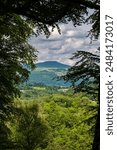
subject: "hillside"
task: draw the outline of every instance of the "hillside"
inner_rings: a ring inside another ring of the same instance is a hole
[[[45,61],[47,62],[37,63],[36,65],[36,69],[32,71],[29,77],[29,80],[26,82],[29,84],[40,83],[44,84],[48,86],[67,86],[71,85],[70,83],[66,83],[62,80],[58,80],[58,78],[56,77],[58,77],[65,74],[67,71],[67,70],[70,66],[60,63],[56,61]]]
[[[38,63],[37,62],[36,67],[40,67],[51,68],[63,69],[64,68],[65,69],[71,67],[69,65],[63,64],[56,61],[47,61],[45,62]]]

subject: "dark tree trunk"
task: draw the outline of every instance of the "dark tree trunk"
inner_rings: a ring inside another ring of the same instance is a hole
[[[100,150],[100,108],[99,106],[98,113],[96,121],[95,130],[95,134],[93,144],[92,150]]]
[[[98,103],[99,101],[98,112],[95,126],[95,132],[94,139],[93,143],[92,150],[100,150],[100,90],[99,88],[98,97]]]

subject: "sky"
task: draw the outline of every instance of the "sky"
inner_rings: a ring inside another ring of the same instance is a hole
[[[70,59],[73,55],[73,53],[79,50],[94,51],[99,47],[99,40],[97,41],[93,41],[91,44],[91,41],[89,37],[87,37],[88,33],[88,32],[90,29],[90,25],[85,25],[74,27],[72,23],[68,23],[70,24],[60,24],[61,34],[58,33],[57,29],[55,29],[48,39],[45,35],[39,35],[38,37],[34,37],[30,38],[29,43],[39,51],[38,56],[37,62],[52,61],[57,61],[62,63],[67,64],[72,66],[75,62],[74,60],[70,60]]]

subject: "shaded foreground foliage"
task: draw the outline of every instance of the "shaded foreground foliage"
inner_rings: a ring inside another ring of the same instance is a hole
[[[70,68],[65,76],[63,76],[64,80],[72,82],[73,87],[75,92],[76,92],[80,91],[85,92],[89,94],[93,94],[96,98],[97,96],[99,106],[98,109],[98,113],[96,117],[95,132],[93,146],[93,150],[99,150],[100,148],[100,57],[99,48],[98,50],[91,52],[81,51],[77,51],[72,58],[73,59],[77,59],[77,61],[74,66]]]
[[[48,36],[49,36],[51,32],[49,29],[50,25],[54,30],[54,28],[58,28],[59,33],[60,32],[59,25],[59,23],[64,23],[73,22],[74,26],[81,25],[84,23],[89,22],[91,25],[92,23],[92,28],[90,32],[91,37],[93,37],[98,38],[98,37],[100,33],[100,0],[54,0],[18,0],[20,1],[14,0],[8,0],[4,1],[0,0],[0,14],[1,16],[5,14],[15,14],[23,16],[26,20],[31,20],[37,27],[37,34],[39,34],[43,32]],[[86,17],[91,9],[95,10],[94,11],[92,15],[91,13],[88,17]]]
[[[22,17],[14,14],[8,14],[6,15],[0,16],[0,66],[0,132],[3,134],[0,134],[0,149],[4,150],[5,149],[11,147],[11,142],[10,144],[7,136],[9,129],[5,125],[4,121],[5,122],[9,115],[13,110],[12,102],[14,98],[15,97],[19,96],[20,92],[18,88],[18,84],[25,81],[28,77],[30,71],[26,69],[22,66],[25,64],[29,64],[32,69],[34,65],[33,62],[36,58],[35,52],[37,51],[32,47],[32,46],[27,43],[29,35],[33,32],[31,27],[27,22],[22,19]]]
[[[17,85],[22,82],[28,78],[29,71],[25,69],[25,68],[21,65],[25,63],[33,67],[33,63],[35,59],[35,50],[28,43],[27,41],[30,35],[31,36],[33,32],[32,27],[36,27],[37,30],[36,33],[38,35],[44,32],[47,37],[52,33],[49,29],[50,25],[52,27],[52,31],[56,27],[60,33],[59,23],[67,23],[72,21],[74,26],[78,25],[82,25],[84,23],[88,22],[92,25],[92,29],[89,33],[91,37],[98,38],[99,34],[100,10],[100,4],[99,0],[78,0],[80,1],[74,0],[54,0],[50,1],[42,0],[18,0],[20,1],[14,0],[0,0],[0,57],[0,114],[0,132],[3,134],[0,134],[0,149],[5,150],[3,149],[8,149],[12,147],[12,144],[10,143],[8,138],[9,130],[5,123],[7,121],[8,117],[12,111],[13,107],[11,104],[12,100],[19,95],[19,91]],[[89,9],[93,9],[94,11],[90,16],[86,17],[89,12]]]
[[[11,132],[9,135],[9,140],[16,144],[17,147],[13,149],[24,150],[64,150],[62,149],[69,150],[73,149],[76,150],[82,150],[86,149],[87,150],[91,150],[92,145],[93,141],[94,132],[95,116],[97,113],[97,105],[96,101],[93,101],[88,98],[86,94],[80,93],[79,94],[70,96],[68,95],[59,94],[51,95],[47,97],[30,101],[22,100],[15,101],[14,106],[17,110],[17,114],[11,115],[11,117],[10,121],[6,122],[7,126],[10,128]]]
[[[49,141],[48,132],[48,127],[46,121],[44,121],[44,118],[40,117],[40,114],[39,107],[38,103],[32,102],[25,102],[17,101],[15,104],[15,108],[17,109],[17,113],[11,116],[11,121],[8,122],[8,125],[11,130],[11,134],[9,136],[11,143],[15,143],[15,148],[12,149],[23,150],[34,150],[38,148],[38,147],[42,147],[42,148],[46,147],[47,143],[47,138]]]
[[[76,61],[75,65],[72,67],[68,69],[67,74],[62,77],[64,80],[69,81],[71,82],[73,87],[75,91],[76,92],[80,91],[95,95],[97,98],[99,93],[100,75],[100,55],[99,50],[97,50],[92,52],[84,51],[78,51],[72,55],[75,55],[70,59],[75,59]]]

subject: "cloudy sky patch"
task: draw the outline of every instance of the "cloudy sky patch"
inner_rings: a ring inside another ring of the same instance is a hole
[[[67,64],[72,65],[74,64],[74,61],[69,59],[70,58],[73,56],[73,53],[79,50],[93,51],[97,49],[99,46],[99,41],[94,41],[91,43],[90,44],[91,40],[87,36],[90,29],[90,26],[88,25],[83,25],[79,27],[75,27],[70,23],[68,24],[62,24],[60,25],[61,31],[61,36],[58,32],[57,29],[54,30],[48,39],[47,39],[45,35],[41,35],[37,37],[32,37],[29,42],[33,46],[39,51],[38,58],[38,62],[51,61],[56,61]]]

